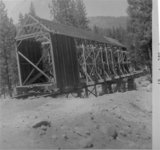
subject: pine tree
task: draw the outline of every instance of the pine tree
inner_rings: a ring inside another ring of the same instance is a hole
[[[144,65],[148,65],[150,68],[151,70],[152,62],[152,0],[128,0],[129,7],[128,8],[128,13],[130,18],[129,20],[128,27],[128,31],[129,35],[128,39],[130,39],[129,43],[130,43],[129,45],[131,49],[131,55],[132,53],[134,60],[135,58],[135,64],[136,62],[138,66],[139,64]]]
[[[54,21],[56,21],[60,23],[69,25],[74,26],[80,28],[84,28],[84,29],[88,28],[88,21],[86,16],[85,7],[83,3],[83,1],[76,0],[52,0],[51,4],[49,5],[50,11],[50,13]]]
[[[22,25],[24,20],[24,17],[22,13],[19,13],[19,25]]]
[[[71,15],[69,10],[70,8],[70,6],[71,0],[52,0],[52,2],[49,6],[51,15],[54,20],[63,24],[71,24],[70,18],[70,14]]]
[[[16,71],[16,65],[15,60],[16,62],[15,55],[15,50],[14,46],[15,40],[14,41],[15,35],[15,27],[13,24],[13,23],[12,19],[9,19],[7,15],[7,10],[6,12],[5,6],[2,0],[0,0],[0,71],[1,69],[0,76],[0,87],[1,93],[8,93],[11,97],[12,93],[12,87],[14,80],[16,77],[17,76]]]
[[[31,2],[30,7],[29,14],[33,16],[36,16],[36,13],[35,8],[33,2]]]
[[[88,29],[89,27],[88,26],[89,20],[87,18],[86,10],[85,6],[83,2],[83,0],[77,0],[77,18],[79,27],[84,29]]]

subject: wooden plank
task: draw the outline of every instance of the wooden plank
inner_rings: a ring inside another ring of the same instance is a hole
[[[43,75],[39,72],[38,74],[31,79],[29,80],[28,84],[31,84],[32,83],[42,76]]]
[[[19,78],[20,86],[22,86],[22,80],[21,73],[20,64],[18,52],[17,46],[15,44],[16,52],[17,64],[18,70],[18,74]]]

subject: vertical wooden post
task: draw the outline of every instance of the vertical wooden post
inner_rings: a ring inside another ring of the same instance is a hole
[[[116,88],[116,92],[120,92],[121,90],[121,79],[118,79],[117,82]]]
[[[87,99],[89,95],[88,92],[88,87],[86,85],[85,90],[85,95]]]
[[[121,83],[122,87],[121,85],[122,89],[122,92],[126,92],[126,79],[123,79]]]
[[[112,57],[114,57],[113,54],[112,50],[110,50],[111,54],[112,64],[112,69],[114,73],[115,76],[117,76],[117,74],[115,70],[114,58]]]
[[[52,43],[51,36],[49,33],[50,41],[50,49],[52,61],[52,65],[54,77],[54,79],[56,87],[57,87],[57,85],[56,72],[55,67],[54,56]]]
[[[77,97],[80,97],[81,99],[82,94],[82,90],[83,89],[79,88],[77,90]]]
[[[107,83],[108,93],[113,93],[112,88],[112,83]]]
[[[96,84],[94,85],[95,93],[96,98],[98,96]]]
[[[87,71],[87,67],[85,53],[85,49],[84,44],[82,44],[83,54],[83,68],[85,72],[86,79],[86,83],[88,86],[88,80]]]
[[[128,78],[128,90],[134,90],[135,89],[134,84],[134,79],[135,78],[132,77]]]
[[[18,73],[20,86],[22,86],[22,80],[21,76],[20,63],[19,58],[18,49],[17,45],[15,45],[16,51],[17,65],[18,69]]]
[[[107,88],[107,83],[105,81],[102,85],[102,95],[108,93]]]
[[[109,60],[108,56],[108,52],[106,46],[105,47],[106,60],[109,73],[110,75],[110,68],[108,58]]]

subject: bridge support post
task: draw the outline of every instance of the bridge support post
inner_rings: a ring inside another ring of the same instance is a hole
[[[112,88],[112,83],[108,82],[110,83],[107,83],[108,94],[109,93],[113,93]]]
[[[108,92],[107,83],[105,81],[102,85],[102,95],[109,93]]]
[[[130,78],[128,78],[128,90],[130,91],[135,89],[134,82],[134,78],[132,77]]]
[[[118,79],[117,81],[116,90],[114,91],[118,92],[116,91],[121,92],[122,83],[122,79]]]
[[[125,92],[126,92],[127,88],[126,90],[127,84],[127,83],[126,79],[124,79],[122,80],[122,84],[121,88],[122,86],[122,91]]]
[[[81,99],[82,95],[82,89],[78,89],[77,92],[77,97],[80,97]]]
[[[88,98],[89,97],[88,88],[89,87],[85,87],[85,97]]]
[[[97,87],[95,83],[94,87],[95,91],[95,95],[97,98],[98,94],[97,91]]]

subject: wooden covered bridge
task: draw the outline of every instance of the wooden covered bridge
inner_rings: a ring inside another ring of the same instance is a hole
[[[55,23],[41,18],[28,15],[25,19],[24,23],[18,30],[16,38],[16,48],[18,66],[19,80],[20,85],[17,88],[17,94],[19,95],[25,93],[35,92],[44,93],[59,94],[76,92],[80,97],[82,93],[82,89],[85,89],[85,96],[87,96],[91,93],[97,96],[97,92],[96,87],[100,83],[102,86],[103,92],[106,93],[112,92],[111,84],[116,83],[119,88],[122,84],[123,79],[126,79],[128,82],[127,86],[131,87],[133,82],[133,78],[140,73],[132,69],[129,59],[128,54],[126,47],[117,41],[113,39],[95,34],[89,31],[87,31],[73,27],[60,24],[56,22]]]

